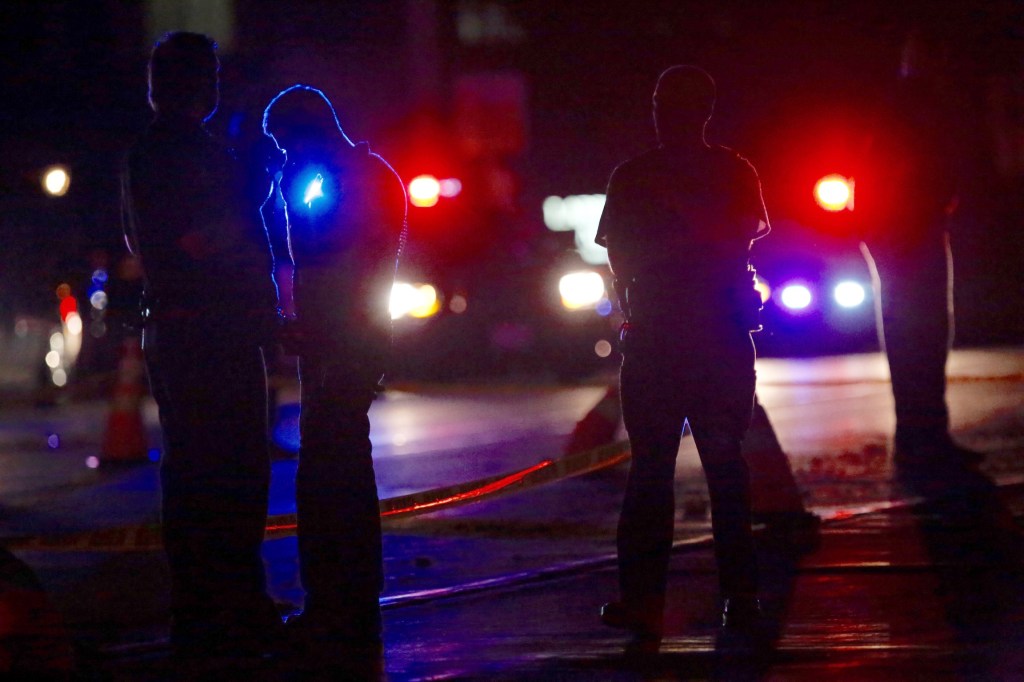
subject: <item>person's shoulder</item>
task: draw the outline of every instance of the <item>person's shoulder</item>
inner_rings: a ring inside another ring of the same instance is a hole
[[[708,146],[723,162],[730,163],[740,168],[745,168],[754,169],[752,162],[743,154],[735,149],[724,145],[716,144]]]
[[[743,179],[753,182],[759,182],[759,177],[756,169],[754,165],[746,156],[732,148],[722,145],[712,145],[712,148],[720,160],[720,161],[737,180]]]
[[[658,148],[654,148],[645,151],[620,163],[612,172],[610,181],[619,184],[627,183],[645,175],[664,162]]]

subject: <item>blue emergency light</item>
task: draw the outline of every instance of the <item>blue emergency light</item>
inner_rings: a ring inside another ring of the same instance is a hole
[[[308,209],[312,207],[312,203],[315,199],[322,198],[324,195],[322,187],[324,180],[322,174],[318,173],[309,183],[306,187],[303,200]]]
[[[303,214],[309,218],[319,217],[331,211],[336,205],[340,198],[340,187],[334,175],[322,164],[305,166],[301,171],[293,175],[293,180],[287,183],[285,198],[289,206],[289,210]]]

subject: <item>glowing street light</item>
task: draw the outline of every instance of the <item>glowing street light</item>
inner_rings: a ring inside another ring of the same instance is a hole
[[[66,168],[59,166],[52,166],[44,171],[42,178],[42,184],[45,191],[52,196],[62,196],[67,193],[70,185],[70,175]]]
[[[814,188],[814,197],[818,204],[826,211],[835,212],[853,208],[854,189],[853,180],[838,174],[832,174],[819,179]]]

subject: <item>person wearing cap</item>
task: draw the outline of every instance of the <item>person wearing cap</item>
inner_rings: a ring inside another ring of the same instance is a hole
[[[752,242],[768,233],[768,224],[757,175],[751,164],[732,150],[705,141],[705,129],[714,109],[715,85],[710,75],[696,66],[674,66],[660,74],[652,101],[658,146],[618,166],[611,175],[596,240],[607,248],[616,288],[626,319],[622,331],[620,386],[623,418],[633,452],[617,535],[620,598],[601,607],[603,623],[628,630],[640,650],[657,649],[662,636],[668,566],[674,531],[674,464],[684,424],[688,421],[707,479],[725,628],[750,627],[759,617],[756,562],[752,533],[749,474],[740,447],[750,421],[755,386],[754,349],[750,332],[758,328],[759,299],[747,261]]]

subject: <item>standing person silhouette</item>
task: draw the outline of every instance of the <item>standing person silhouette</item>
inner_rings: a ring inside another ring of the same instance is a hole
[[[674,480],[675,462],[684,421],[689,423],[707,479],[725,628],[746,628],[758,619],[756,560],[751,529],[750,484],[740,445],[750,422],[755,383],[754,348],[750,335],[760,305],[747,264],[752,241],[768,232],[758,176],[751,165],[733,151],[705,142],[705,129],[714,109],[715,85],[708,73],[694,66],[675,66],[660,74],[652,100],[659,146],[617,167],[610,178],[596,241],[606,246],[625,314],[620,381],[623,417],[632,449],[632,460],[617,535],[620,599],[603,606],[601,614],[604,623],[629,630],[639,650],[656,649],[662,636],[667,573],[674,528]]]
[[[379,596],[383,583],[380,514],[372,458],[368,412],[384,373],[391,342],[390,293],[406,229],[406,198],[403,184],[390,166],[364,143],[353,144],[343,132],[330,101],[317,89],[297,84],[276,96],[265,110],[264,129],[288,154],[279,186],[287,208],[289,244],[295,266],[293,294],[297,318],[294,345],[300,359],[301,403],[299,465],[297,475],[298,536],[302,583],[306,593],[303,613],[288,623],[296,639],[297,663],[337,675],[372,674],[372,665],[380,663],[381,635]]]
[[[956,480],[965,467],[973,467],[980,455],[956,444],[949,435],[945,369],[952,338],[952,258],[947,227],[957,202],[957,145],[960,139],[947,90],[948,53],[937,37],[920,29],[911,31],[903,46],[899,74],[877,116],[863,170],[858,174],[857,211],[864,241],[861,246],[871,269],[876,290],[876,314],[882,342],[889,363],[896,416],[894,461],[898,474],[914,485]]]
[[[270,192],[270,181],[265,184],[262,197],[249,196],[246,169],[203,129],[218,106],[218,62],[215,43],[204,34],[171,32],[153,48],[149,66],[149,100],[156,117],[128,155],[122,181],[125,238],[130,251],[142,260],[147,316],[142,337],[151,389],[158,406],[165,447],[161,470],[163,540],[171,574],[172,642],[175,656],[185,664],[205,665],[220,659],[237,666],[242,657],[259,657],[283,627],[266,589],[261,551],[267,510],[270,467],[267,434],[266,378],[262,344],[269,343],[276,324],[277,295],[268,240],[258,205]]]

